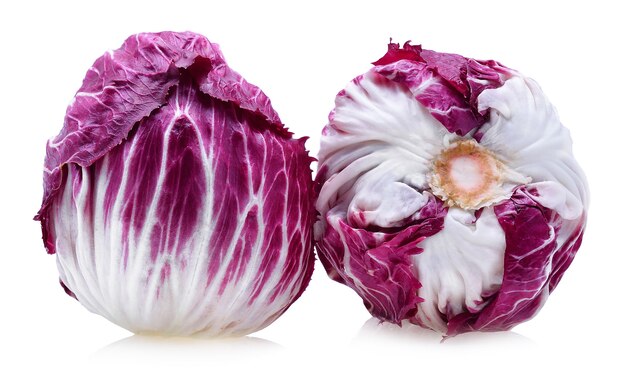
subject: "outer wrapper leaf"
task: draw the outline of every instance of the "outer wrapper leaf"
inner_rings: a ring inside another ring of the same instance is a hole
[[[389,233],[377,232],[353,228],[336,214],[329,212],[326,219],[328,225],[322,238],[317,244],[321,261],[330,277],[339,282],[347,285],[359,293],[366,307],[374,317],[400,325],[404,319],[415,317],[417,305],[421,300],[417,294],[421,284],[413,272],[411,256],[422,252],[419,243],[425,238],[438,232],[443,227],[443,218],[446,212],[441,203],[433,199],[421,212],[419,219],[405,229]]]
[[[563,220],[557,213],[538,204],[529,194],[526,188],[519,188],[511,199],[495,207],[496,214],[506,236],[506,247],[502,285],[499,291],[479,313],[464,313],[449,319],[447,335],[451,336],[470,331],[486,331],[509,330],[517,324],[533,317],[541,309],[569,266],[581,244],[586,217],[579,218],[573,230],[565,229],[561,232]],[[566,237],[564,242],[556,242],[562,232]]]
[[[411,90],[418,102],[428,109],[431,113],[449,132],[453,132],[462,136],[484,124],[487,119],[486,113],[478,109],[477,98],[483,90],[501,86],[504,81],[511,76],[513,71],[492,60],[484,61],[466,58],[457,54],[442,53],[429,50],[423,50],[420,45],[410,45],[408,41],[401,49],[399,44],[389,43],[388,52],[380,59],[374,63],[374,71],[393,81],[403,83]]]

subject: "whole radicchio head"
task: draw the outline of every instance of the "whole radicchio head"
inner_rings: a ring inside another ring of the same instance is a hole
[[[464,332],[505,330],[536,315],[580,248],[588,205],[588,187],[583,173],[573,157],[569,132],[561,124],[555,110],[535,81],[494,61],[473,60],[459,55],[430,51],[407,43],[403,47],[390,43],[388,53],[337,95],[335,106],[322,133],[317,179],[319,220],[314,229],[319,256],[330,277],[355,289],[373,316],[397,324],[405,320],[450,336]]]
[[[56,253],[62,287],[86,308],[136,333],[242,335],[261,329],[275,320],[298,298],[310,280],[314,261],[312,231],[314,216],[314,199],[309,157],[304,147],[304,139],[295,140],[283,125],[264,93],[228,67],[217,45],[198,34],[165,32],[140,34],[129,37],[120,49],[102,55],[88,71],[82,86],[67,110],[64,127],[48,144],[45,162],[43,203],[36,219],[41,221],[45,246],[50,254]]]

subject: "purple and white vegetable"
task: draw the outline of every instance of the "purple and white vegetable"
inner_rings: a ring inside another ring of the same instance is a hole
[[[50,254],[56,253],[61,285],[86,308],[133,332],[187,335],[199,333],[210,336],[244,335],[271,324],[300,296],[310,280],[314,263],[312,226],[315,219],[314,196],[309,157],[302,139],[294,139],[283,125],[265,94],[228,67],[217,45],[198,34],[165,32],[130,36],[120,49],[103,54],[90,69],[68,110],[62,131],[48,143],[45,162],[43,203],[36,217],[41,222],[45,247]]]
[[[339,93],[322,136],[317,181],[319,192],[317,208],[321,216],[314,229],[319,256],[330,277],[353,288],[361,297],[370,313],[378,319],[398,324],[407,321],[452,336],[463,332],[506,330],[534,316],[557,285],[580,246],[588,209],[588,190],[585,177],[573,156],[569,131],[561,125],[557,113],[536,82],[496,62],[475,60],[452,54],[434,52],[406,43],[402,48],[392,42],[386,55]]]

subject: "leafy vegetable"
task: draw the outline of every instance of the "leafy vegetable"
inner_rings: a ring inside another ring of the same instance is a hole
[[[43,204],[35,219],[41,221],[45,247],[50,254],[56,253],[61,283],[67,292],[90,310],[136,333],[239,335],[259,330],[274,321],[300,296],[311,278],[314,259],[311,229],[314,215],[310,159],[304,147],[304,139],[295,140],[283,125],[264,93],[228,67],[217,45],[197,34],[165,32],[130,36],[120,49],[102,55],[90,69],[68,110],[62,131],[48,143],[45,163]]]
[[[584,175],[573,157],[569,132],[561,124],[552,105],[534,81],[494,61],[475,60],[456,55],[423,50],[421,46],[390,44],[387,54],[340,92],[322,135],[317,178],[319,220],[315,227],[315,239],[321,260],[330,277],[353,288],[363,299],[368,310],[377,318],[399,324],[404,320],[450,335],[471,331],[505,330],[534,316],[558,283],[579,248],[585,225],[589,193]]]

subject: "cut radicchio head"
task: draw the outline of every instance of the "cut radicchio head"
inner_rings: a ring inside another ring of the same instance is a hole
[[[556,112],[536,82],[496,62],[475,60],[452,54],[434,52],[406,43],[403,48],[392,42],[386,55],[369,71],[353,80],[339,95],[322,135],[317,180],[319,192],[317,206],[320,216],[314,231],[320,258],[330,277],[355,289],[373,316],[397,324],[405,320],[450,336],[464,332],[505,330],[536,315],[570,264],[581,243],[588,206],[588,190],[583,172],[573,157],[569,131],[561,125]]]
[[[300,296],[310,279],[314,262],[312,232],[314,217],[314,197],[310,161],[302,139],[296,140],[284,127],[265,94],[228,67],[217,45],[194,33],[139,34],[128,38],[120,49],[105,54],[94,63],[69,108],[62,131],[48,143],[45,163],[43,204],[35,219],[41,221],[45,248],[56,256],[62,287],[88,309],[136,333],[239,335],[259,330],[274,321]]]

